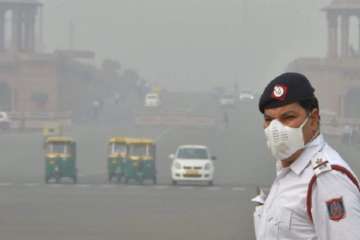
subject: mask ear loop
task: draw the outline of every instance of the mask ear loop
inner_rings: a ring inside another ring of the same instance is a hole
[[[320,128],[318,127],[312,138],[310,140],[306,145],[307,145],[313,141],[320,133]],[[306,122],[310,119],[310,117],[315,111],[314,109],[312,112],[308,114]]]

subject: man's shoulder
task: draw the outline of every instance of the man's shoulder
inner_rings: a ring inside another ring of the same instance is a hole
[[[311,168],[313,169],[315,176],[319,176],[325,173],[333,173],[334,168],[332,167],[335,166],[340,166],[340,167],[345,169],[351,171],[350,167],[347,163],[340,155],[335,149],[333,149],[330,145],[326,144],[321,151],[318,152],[311,160]]]
[[[318,179],[317,184],[322,186],[325,185],[328,189],[329,185],[340,185],[350,185],[355,186],[359,188],[358,178],[357,177],[350,167],[346,162],[334,149],[327,145],[324,147],[323,151],[319,152],[311,161],[311,167],[313,171],[313,177]],[[315,179],[310,181],[310,182],[315,181]]]

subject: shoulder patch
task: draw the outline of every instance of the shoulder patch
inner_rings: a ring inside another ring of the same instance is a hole
[[[315,158],[311,160],[311,163],[316,176],[319,176],[321,174],[332,170],[332,168],[330,164],[327,160],[325,160],[322,158]]]
[[[345,209],[342,196],[341,198],[336,198],[326,201],[326,205],[327,207],[328,213],[330,220],[336,221],[340,221],[341,219],[345,218]]]

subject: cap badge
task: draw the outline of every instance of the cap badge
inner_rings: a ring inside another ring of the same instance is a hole
[[[281,85],[277,84],[279,85],[275,85],[272,93],[272,98],[279,100],[284,100],[286,98],[287,94],[287,86],[285,85]]]

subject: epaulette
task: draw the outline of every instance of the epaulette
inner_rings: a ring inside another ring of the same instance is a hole
[[[316,176],[318,176],[323,173],[328,172],[332,170],[331,164],[321,156],[323,154],[318,154],[320,155],[316,157],[311,160],[312,167]]]
[[[311,179],[308,185],[306,203],[306,209],[308,217],[311,222],[313,221],[312,214],[311,209],[312,211],[312,194],[313,188],[316,182],[317,178],[320,174],[334,170],[334,171],[339,172],[347,176],[360,192],[360,185],[356,177],[346,168],[342,166],[333,164],[332,166],[327,160],[324,160],[324,157],[320,155],[321,156],[317,156],[311,160],[311,163],[314,170],[314,175]]]

